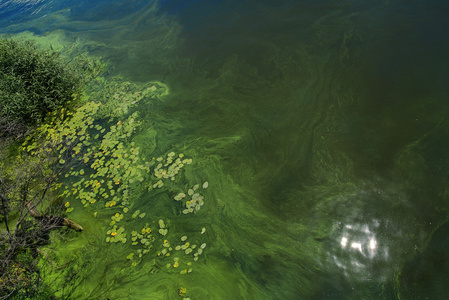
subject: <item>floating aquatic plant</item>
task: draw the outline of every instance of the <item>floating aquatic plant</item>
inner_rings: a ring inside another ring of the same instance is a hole
[[[113,228],[107,231],[106,234],[108,235],[106,238],[106,242],[109,242],[114,243],[119,242],[126,243],[126,235],[124,226],[119,226],[121,227],[117,228],[117,225],[113,225]]]
[[[149,192],[153,189],[160,188],[164,185],[163,179],[168,179],[171,181],[175,181],[177,175],[186,164],[191,164],[193,159],[184,158],[184,154],[180,153],[177,158],[175,152],[169,152],[166,157],[158,157],[156,160],[158,163],[156,167],[154,168],[153,173],[158,180],[157,182],[150,185],[149,188]]]
[[[132,218],[138,218],[136,217],[140,214],[140,210],[137,210],[133,213]]]
[[[204,196],[196,192],[200,186],[199,184],[195,184],[192,188],[188,189],[187,194],[187,195],[191,197],[187,197],[185,193],[180,193],[178,194],[173,198],[177,201],[185,201],[185,209],[182,210],[182,213],[185,214],[194,213],[200,210],[200,209],[204,204]],[[203,189],[204,189],[208,187],[208,183],[206,182],[202,185]]]

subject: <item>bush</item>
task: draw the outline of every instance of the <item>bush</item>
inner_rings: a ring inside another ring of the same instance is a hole
[[[0,41],[0,119],[23,124],[27,127],[38,126],[49,112],[74,105],[81,92],[81,77],[62,60],[58,53],[51,50],[41,50],[31,41],[18,41],[3,37]]]

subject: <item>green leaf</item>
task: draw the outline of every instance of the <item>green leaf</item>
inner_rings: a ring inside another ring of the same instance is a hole
[[[133,213],[132,218],[136,218],[140,213],[140,210],[138,210]]]

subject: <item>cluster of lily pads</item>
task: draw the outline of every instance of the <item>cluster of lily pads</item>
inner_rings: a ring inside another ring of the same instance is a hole
[[[126,240],[126,235],[124,226],[121,226],[117,228],[117,225],[113,225],[113,228],[107,231],[106,243],[107,242],[115,243],[118,242],[126,243],[127,239]]]
[[[175,158],[176,155],[175,152],[169,152],[166,157],[158,157],[156,160],[158,164],[153,170],[155,178],[160,179],[155,183],[150,185],[148,189],[150,191],[156,188],[161,188],[164,184],[163,179],[168,179],[172,181],[175,181],[177,175],[183,167],[187,164],[192,164],[192,158],[184,158],[184,154],[181,153]]]
[[[135,210],[130,219],[126,214],[130,211],[130,191],[136,182],[150,181],[148,191],[163,187],[165,183],[174,182],[184,167],[192,163],[192,159],[185,157],[183,153],[177,154],[172,152],[147,162],[139,156],[140,149],[130,139],[140,125],[137,112],[127,116],[130,107],[145,98],[155,98],[168,93],[168,88],[160,83],[149,83],[145,89],[137,91],[134,85],[128,83],[104,82],[97,91],[91,90],[91,96],[101,99],[98,103],[88,102],[73,112],[61,110],[51,122],[38,128],[36,136],[27,138],[23,144],[23,150],[29,155],[37,158],[51,155],[60,166],[75,166],[66,174],[66,179],[54,186],[55,191],[64,186],[61,196],[76,198],[86,207],[96,203],[112,211],[105,239],[107,243],[130,242],[134,249],[126,258],[132,261],[132,266],[136,266],[147,253],[157,254],[161,259],[168,260],[167,269],[176,271],[182,274],[192,273],[193,269],[192,265],[202,254],[207,244],[193,243],[184,235],[172,246],[169,241],[170,237],[167,226],[161,218],[157,223],[157,230],[164,240],[159,250],[151,251],[156,240],[148,223],[139,230],[126,231],[122,221],[145,217],[146,213]],[[204,196],[199,193],[200,185],[196,184],[185,193],[179,193],[174,200],[182,201],[186,208],[181,212],[185,214],[197,212],[204,204]],[[105,127],[104,118],[121,118]],[[68,200],[65,204],[66,212],[70,212],[74,209]],[[202,188],[207,190],[208,182],[203,182]],[[152,174],[152,179],[148,180],[146,173]],[[201,234],[206,231],[203,227]],[[93,216],[97,216],[96,210]]]
[[[167,230],[165,223],[161,218],[158,222],[159,227],[159,231],[158,231],[162,236],[166,236],[168,232],[168,228]]]
[[[106,200],[105,207],[112,207],[119,203],[125,207],[129,204],[129,193],[128,189],[131,183],[135,181],[144,181],[142,171],[148,172],[149,164],[139,164],[139,147],[135,147],[134,143],[129,144],[132,147],[125,147],[123,141],[130,137],[139,125],[135,120],[137,114],[133,114],[124,121],[118,121],[117,124],[110,127],[110,131],[103,136],[99,145],[87,148],[83,156],[83,162],[90,167],[88,180],[85,175],[77,182],[72,185],[73,194],[79,193],[78,197],[84,206],[95,203],[99,196]],[[82,175],[86,172],[82,169],[78,171],[73,170],[68,174],[74,176]],[[77,155],[81,150],[81,146],[79,143],[73,150]],[[93,138],[98,140],[98,134]]]
[[[194,186],[187,191],[187,195],[186,194],[182,192],[176,195],[174,198],[177,201],[181,201],[184,203],[185,207],[182,212],[184,214],[195,213],[200,210],[200,209],[204,204],[204,196],[198,193],[197,192],[200,186],[199,184],[195,184]],[[207,189],[209,185],[207,181],[203,183],[202,187],[203,189]],[[189,197],[187,197],[188,194]]]
[[[133,246],[137,246],[141,247],[134,252],[129,254],[126,258],[132,261],[131,265],[136,266],[140,261],[144,255],[150,253],[154,243],[155,239],[152,234],[152,230],[147,222],[140,232],[136,231],[131,231],[131,240]]]
[[[172,252],[175,256],[172,260],[165,265],[168,270],[179,270],[179,274],[187,274],[193,272],[193,262],[196,262],[203,253],[207,243],[203,243],[198,246],[197,244],[188,241],[188,237],[185,235],[180,237],[179,242],[175,243],[178,244],[173,248],[170,244],[168,240],[164,240],[162,246],[162,250],[158,252],[158,256],[165,258],[171,256]],[[202,235],[206,230],[204,227],[201,232]],[[179,258],[181,254],[185,254],[183,258]]]
[[[124,215],[119,213],[117,213],[111,217],[112,221],[111,220],[110,225],[114,225],[114,224],[119,222],[123,219]]]
[[[105,207],[112,207],[119,203],[125,207],[129,204],[129,188],[131,183],[144,180],[144,173],[149,171],[150,163],[141,163],[138,156],[140,149],[130,142],[130,146],[125,146],[125,144],[141,123],[136,121],[137,113],[133,114],[123,121],[119,121],[110,127],[108,131],[99,124],[94,124],[95,120],[93,117],[99,108],[99,104],[89,102],[72,113],[61,110],[59,117],[37,129],[38,134],[28,137],[23,144],[23,148],[30,156],[38,158],[51,153],[61,166],[72,163],[78,166],[74,168],[64,176],[70,180],[65,186],[61,196],[73,195],[85,206],[92,204],[102,198],[106,200]],[[67,213],[74,208],[67,205]],[[61,183],[54,186],[55,190],[61,187]],[[88,167],[87,171],[80,164]]]

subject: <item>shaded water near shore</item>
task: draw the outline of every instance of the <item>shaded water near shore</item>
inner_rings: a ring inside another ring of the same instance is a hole
[[[208,180],[204,207],[196,214],[182,215],[169,190],[151,194],[136,185],[132,200],[133,208],[147,213],[147,220],[155,229],[160,218],[168,221],[170,233],[166,238],[172,243],[185,233],[197,244],[206,243],[205,254],[194,264],[194,272],[184,275],[164,269],[171,258],[148,258],[132,269],[126,259],[131,246],[105,243],[111,212],[101,212],[93,219],[91,211],[77,207],[70,216],[85,227],[85,232],[54,246],[64,259],[77,261],[80,281],[74,293],[76,299],[177,299],[179,287],[186,286],[191,299],[422,299],[426,297],[440,299],[448,296],[447,280],[449,269],[447,252],[449,173],[447,107],[449,64],[448,4],[441,1],[277,1],[35,1],[4,1],[0,4],[1,32],[33,37],[52,44],[54,48],[70,45],[111,61],[114,68],[111,74],[136,84],[159,80],[168,86],[167,96],[137,105],[143,128],[132,138],[147,159],[173,151],[192,157],[194,163],[186,168],[182,183],[185,188]]]

